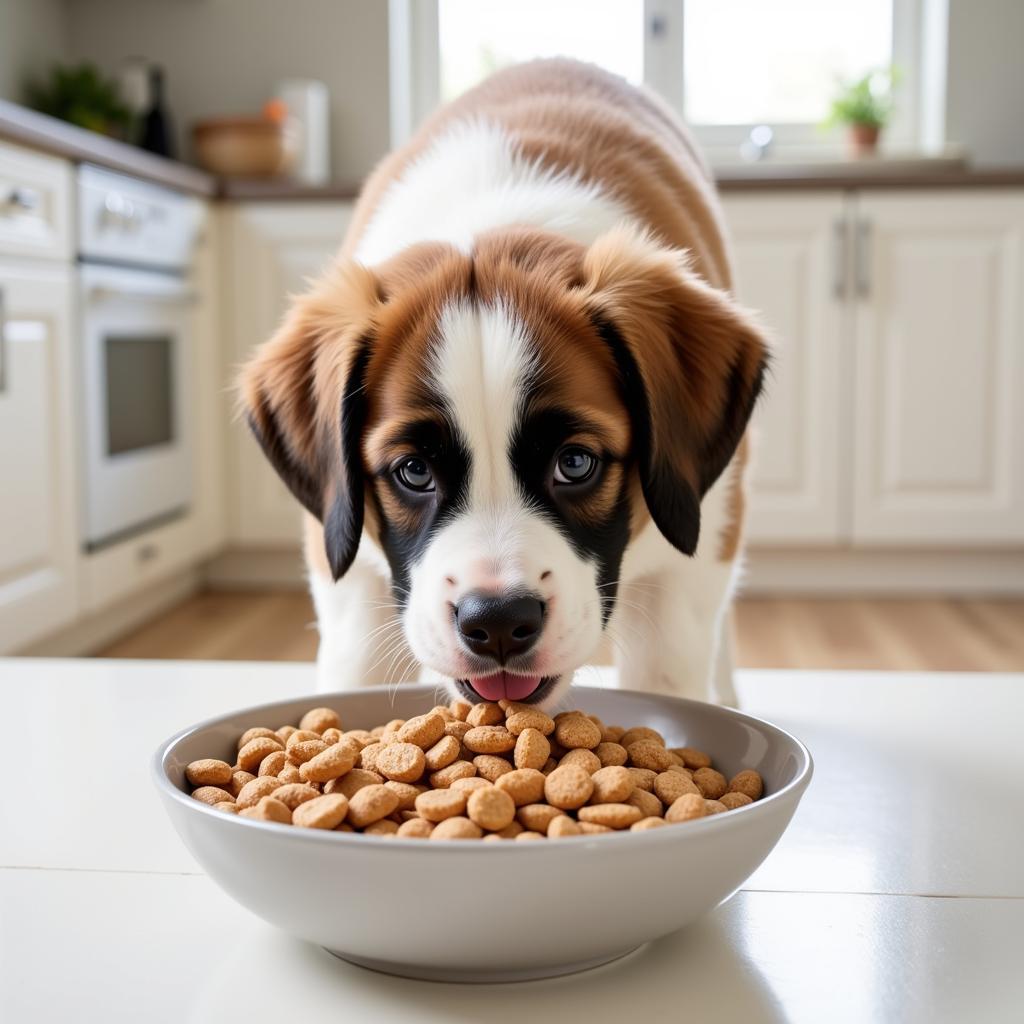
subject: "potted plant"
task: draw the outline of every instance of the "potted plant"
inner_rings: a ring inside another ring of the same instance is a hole
[[[86,62],[72,67],[53,66],[46,80],[28,83],[26,90],[27,103],[34,109],[87,129],[121,139],[125,138],[131,124],[131,112],[120,96],[116,81],[105,78],[95,65]]]
[[[850,154],[857,157],[871,156],[876,152],[880,135],[891,115],[893,107],[892,93],[896,77],[893,68],[870,72],[852,83],[844,83],[833,100],[826,126],[846,125]]]

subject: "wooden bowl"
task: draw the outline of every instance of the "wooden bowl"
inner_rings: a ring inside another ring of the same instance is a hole
[[[294,137],[285,124],[259,117],[235,117],[208,120],[197,123],[192,130],[196,155],[201,167],[218,175],[242,177],[272,177],[286,174],[292,167],[296,153]]]

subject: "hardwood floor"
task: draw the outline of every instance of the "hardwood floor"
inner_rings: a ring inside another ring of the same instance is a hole
[[[924,670],[1024,671],[1024,601],[927,599],[913,600],[816,599],[743,599],[736,607],[737,662],[741,667]],[[318,645],[313,611],[307,594],[295,591],[239,592],[211,591],[194,597],[98,653],[105,657],[253,660],[313,660]]]

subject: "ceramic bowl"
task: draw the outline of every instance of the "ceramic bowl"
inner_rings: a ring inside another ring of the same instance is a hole
[[[181,838],[207,874],[235,900],[270,923],[360,965],[409,977],[486,982],[530,979],[573,972],[621,957],[647,942],[681,928],[730,897],[765,859],[788,825],[812,774],[812,761],[804,745],[783,730],[735,710],[667,696],[574,686],[566,702],[611,723],[651,726],[663,733],[669,746],[691,746],[708,752],[725,775],[755,767],[765,779],[766,796],[748,807],[665,828],[528,843],[408,840],[306,829],[250,820],[222,813],[188,797],[184,766],[204,756],[234,761],[237,737],[249,726],[294,723],[312,706],[333,707],[347,728],[361,728],[425,712],[437,702],[435,686],[409,685],[295,699],[246,709],[198,724],[166,741],[155,755],[154,772],[159,794]]]
[[[204,169],[216,174],[243,178],[285,175],[292,167],[296,153],[295,141],[286,123],[281,123],[261,117],[237,117],[208,120],[193,126],[193,138],[197,160]]]

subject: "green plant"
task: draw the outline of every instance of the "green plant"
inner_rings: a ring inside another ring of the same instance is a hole
[[[870,72],[854,82],[843,83],[839,92],[832,101],[829,115],[825,122],[826,128],[838,125],[862,125],[883,128],[891,115],[893,107],[892,91],[899,77],[894,67]]]
[[[87,62],[71,67],[53,66],[46,80],[27,83],[26,94],[29,105],[39,111],[91,130],[106,134],[123,136],[131,125],[132,113],[121,98],[115,81],[105,78],[95,65]]]

